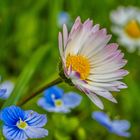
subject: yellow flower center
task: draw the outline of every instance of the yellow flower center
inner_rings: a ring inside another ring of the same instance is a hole
[[[125,28],[125,31],[130,37],[135,38],[135,39],[140,38],[140,27],[139,23],[135,20],[130,20],[132,21],[129,21]]]
[[[72,66],[72,70],[73,70],[79,73],[81,78],[81,79],[85,80],[88,76],[90,71],[90,63],[88,59],[84,56],[80,55],[68,55],[66,61],[66,67],[69,68],[67,67]]]
[[[55,100],[55,106],[60,107],[61,107],[63,103],[62,102],[62,101],[58,99],[59,100]]]
[[[21,120],[17,123],[17,127],[21,129],[25,129],[28,125],[28,124],[20,119]]]

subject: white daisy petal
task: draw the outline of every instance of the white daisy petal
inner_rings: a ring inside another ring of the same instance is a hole
[[[123,60],[123,61],[117,64],[116,64],[112,62],[113,63],[108,63],[107,65],[103,65],[99,67],[95,68],[97,67],[91,69],[91,70],[90,74],[105,74],[113,72],[115,72],[119,69],[126,65],[127,61],[125,60]]]
[[[82,83],[81,82],[81,86],[84,88],[94,91],[102,91],[103,92],[107,90],[102,87],[100,87],[88,84]]]
[[[74,32],[81,23],[81,21],[80,17],[76,17],[78,18],[76,19],[74,24],[71,30],[70,35]]]
[[[110,101],[115,102],[113,103],[117,103],[116,99],[114,98],[110,92],[106,91],[104,92],[96,91],[95,93],[100,96],[101,96],[109,100]]]
[[[115,50],[116,51],[118,47],[118,45],[114,43],[112,43],[108,45],[104,48],[104,50],[99,52],[97,55],[93,56],[90,60],[91,62],[90,63],[91,63],[94,62],[92,63],[97,63],[101,62],[109,57],[114,54]]]
[[[99,31],[94,35],[93,36],[90,40],[87,40],[87,41],[84,45],[82,49],[80,54],[87,55],[85,56],[90,57],[94,55],[98,52],[105,46],[106,46],[106,45],[110,39],[111,37],[109,34],[108,37],[105,33],[105,30],[101,30]]]
[[[62,60],[64,56],[63,55],[63,48],[62,39],[62,35],[59,31],[58,42],[59,40],[59,49]]]
[[[93,93],[88,93],[90,94],[86,94],[91,100],[91,101],[101,109],[104,109],[104,106],[101,100]]]
[[[91,31],[93,32],[91,33],[94,33],[98,31],[100,26],[101,25],[97,24],[95,25],[94,25]]]
[[[89,79],[104,79],[117,78],[124,76],[128,74],[128,71],[125,71],[120,69],[120,70],[117,71],[112,73],[104,74],[100,75],[102,74],[96,75],[91,75],[90,74]]]
[[[64,23],[63,28],[63,36],[64,44],[64,48],[65,48],[68,38],[68,31],[66,25]]]

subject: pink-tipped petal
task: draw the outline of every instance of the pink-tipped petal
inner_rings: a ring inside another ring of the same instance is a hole
[[[104,109],[104,106],[102,102],[99,98],[100,97],[98,97],[93,93],[88,93],[90,94],[86,94],[94,104],[100,108],[100,109]]]
[[[81,74],[75,71],[72,71],[69,76],[73,79],[80,79],[81,76],[79,75]]]
[[[67,43],[68,37],[68,31],[66,25],[64,23],[63,28],[63,35],[64,47],[65,48]]]
[[[70,34],[72,34],[78,27],[81,23],[81,21],[80,17],[76,17],[78,18],[76,19],[74,24],[71,30]]]
[[[94,26],[93,27],[91,31],[93,34],[99,30],[100,26],[101,25],[97,24]]]
[[[103,97],[114,103],[117,103],[117,100],[113,97],[111,93],[107,91],[105,92],[96,91],[95,93],[98,95]]]
[[[62,35],[60,31],[59,34],[58,38],[59,44],[59,48],[60,54],[62,61],[64,59],[63,48],[62,39]]]
[[[83,24],[83,27],[88,31],[90,31],[92,29],[93,21],[92,21],[90,19],[86,20]]]

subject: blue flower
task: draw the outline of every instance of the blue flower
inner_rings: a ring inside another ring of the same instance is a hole
[[[114,133],[120,136],[129,137],[130,137],[130,133],[126,131],[130,128],[130,123],[126,120],[112,120],[114,121],[110,120],[110,119],[107,114],[106,114],[102,112],[93,112],[92,114],[92,118],[94,119],[102,125],[107,128],[109,132]]]
[[[66,12],[60,12],[58,16],[58,26],[61,27],[64,25],[62,24],[67,24],[69,22],[70,18],[69,14]]]
[[[0,87],[0,98],[2,98],[5,94],[7,90],[5,89],[1,89]]]
[[[39,114],[31,110],[25,111],[20,108],[20,107],[15,106],[11,106],[2,110],[0,115],[1,119],[3,122],[4,123],[3,128],[3,133],[6,138],[6,139],[11,140],[27,140],[29,138],[40,138],[44,137],[48,135],[48,131],[46,129],[42,128],[46,123],[47,121],[46,116],[44,115]]]
[[[3,91],[5,91],[4,94],[3,93],[0,97],[2,99],[7,99],[9,97],[13,90],[14,86],[14,84],[10,81],[6,81],[1,84],[0,85],[1,89],[7,89]]]
[[[2,87],[0,84],[0,98],[4,96],[7,91],[7,89]],[[1,81],[1,77],[0,75],[0,79]]]
[[[71,92],[70,92],[66,94],[64,94],[63,90],[60,88],[56,86],[54,86],[50,88],[46,90],[45,89],[44,97],[40,98],[38,101],[38,105],[45,109],[46,110],[50,112],[62,112],[66,113],[70,111],[70,109],[75,107],[79,105],[81,101],[82,97],[79,95],[75,93]]]

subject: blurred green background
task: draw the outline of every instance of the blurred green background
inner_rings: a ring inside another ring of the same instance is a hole
[[[109,16],[110,12],[115,9],[120,5],[126,6],[131,5],[140,7],[140,0],[92,0],[90,1],[80,0],[25,0],[21,1],[17,0],[0,0],[0,74],[4,80],[11,80],[19,85],[13,94],[20,95],[32,93],[38,86],[50,81],[57,77],[58,71],[58,61],[60,60],[59,55],[57,37],[58,39],[58,32],[61,28],[58,24],[58,17],[60,12],[64,11],[68,13],[70,18],[69,28],[77,16],[80,16],[83,21],[88,18],[94,19],[94,23],[99,23],[103,27],[107,28],[109,33],[111,33],[110,27],[111,23]],[[32,109],[44,114],[46,113],[48,118],[48,122],[45,127],[49,130],[49,136],[43,139],[54,140],[126,140],[124,139],[136,140],[140,140],[140,113],[139,109],[140,105],[140,56],[137,55],[137,52],[130,54],[121,46],[120,47],[125,53],[125,58],[129,60],[126,69],[131,73],[123,80],[128,84],[128,88],[118,93],[113,93],[116,97],[118,101],[118,104],[114,104],[108,101],[103,99],[105,106],[105,112],[109,113],[112,118],[125,119],[129,120],[131,123],[131,130],[132,136],[129,138],[123,138],[110,133],[91,118],[91,112],[99,110],[84,94],[79,92],[83,97],[81,105],[68,114],[52,113],[47,112],[37,106],[36,102],[39,96],[29,102],[22,107],[25,109]],[[78,91],[64,83],[60,85],[66,92],[71,90]],[[116,36],[113,35],[111,42],[116,42]],[[3,103],[1,100],[1,107]],[[22,100],[22,98],[18,97]]]

